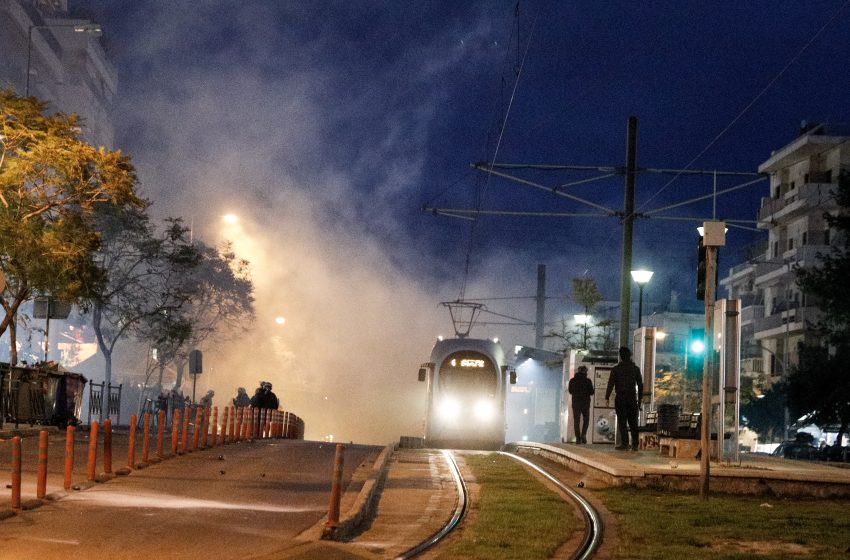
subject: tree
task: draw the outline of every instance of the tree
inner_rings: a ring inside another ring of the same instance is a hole
[[[0,217],[0,268],[7,279],[7,286],[0,299],[5,314],[0,322],[0,336],[11,326],[22,303],[35,294],[45,294],[64,302],[75,302],[93,293],[104,281],[104,276],[94,257],[100,241],[91,219],[95,209],[104,205],[119,207],[141,207],[144,203],[135,193],[136,177],[129,158],[118,152],[90,146],[80,139],[80,120],[74,115],[46,114],[46,104],[34,98],[20,98],[10,91],[1,91],[0,96]],[[13,339],[12,361],[18,361]]]
[[[562,319],[558,329],[552,329],[546,337],[560,339],[562,352],[566,353],[573,349],[589,349],[594,335],[589,333],[589,329],[597,327],[601,328],[602,336],[595,336],[603,342],[597,345],[608,349],[607,341],[610,330],[610,321],[602,320],[591,326],[590,321],[590,316],[595,307],[603,298],[594,279],[590,277],[577,277],[572,279],[572,300],[583,308],[585,320],[580,327],[570,325],[566,319]]]
[[[178,373],[174,387],[180,387],[189,352],[205,342],[230,338],[237,332],[244,332],[254,318],[253,284],[250,278],[249,264],[246,260],[237,258],[229,242],[218,249],[196,242],[201,258],[200,264],[192,273],[193,286],[190,299],[182,309],[183,315],[192,327],[190,336],[175,354],[174,364]]]
[[[743,424],[759,434],[762,441],[771,442],[777,438],[781,439],[785,430],[785,415],[784,411],[787,404],[787,388],[784,382],[779,382],[774,384],[759,397],[753,398],[746,402],[742,400],[740,412]]]
[[[824,217],[829,227],[838,233],[830,253],[817,255],[818,265],[807,269],[800,268],[796,270],[798,284],[809,300],[818,302],[823,315],[816,327],[819,341],[801,345],[799,365],[792,371],[789,382],[788,401],[790,410],[796,417],[807,415],[809,420],[823,426],[829,424],[838,425],[838,442],[847,431],[850,420],[850,300],[846,294],[847,280],[850,276],[850,172],[842,169],[834,193],[838,209],[836,213],[826,213]]]
[[[179,219],[166,219],[164,231],[156,233],[145,211],[136,208],[128,209],[106,208],[96,214],[96,223],[101,236],[101,242],[96,261],[104,271],[105,280],[85,303],[85,309],[90,312],[91,321],[99,349],[104,357],[104,378],[107,383],[112,380],[112,365],[114,350],[119,341],[139,332],[143,322],[153,317],[158,319],[164,311],[171,311],[182,306],[190,297],[186,279],[201,257],[193,249],[185,228]]]

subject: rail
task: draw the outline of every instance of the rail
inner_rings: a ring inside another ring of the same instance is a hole
[[[406,560],[415,557],[439,542],[455,529],[462,519],[466,512],[468,505],[468,493],[467,488],[452,454],[450,450],[443,450],[442,452],[452,474],[458,494],[458,499],[454,513],[448,523],[436,533],[417,545],[398,556],[395,560]]]

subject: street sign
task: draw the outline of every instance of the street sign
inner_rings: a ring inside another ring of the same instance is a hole
[[[197,375],[202,373],[202,352],[198,350],[192,350],[189,354],[189,373],[193,375]]]
[[[59,319],[64,320],[69,316],[71,309],[71,304],[61,302],[49,297],[42,296],[36,297],[33,301],[33,318],[40,319]]]

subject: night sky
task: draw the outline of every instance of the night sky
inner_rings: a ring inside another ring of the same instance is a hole
[[[625,164],[627,118],[636,116],[638,167],[749,172],[796,136],[802,121],[848,123],[850,14],[847,0],[795,2],[520,2],[412,2],[155,2],[132,0],[70,1],[71,11],[103,24],[105,44],[120,76],[115,118],[118,147],[132,156],[155,215],[180,215],[210,244],[228,238],[253,265],[259,312],[254,338],[219,353],[219,373],[210,380],[224,396],[238,383],[253,387],[260,377],[273,378],[284,405],[308,418],[308,438],[333,433],[339,438],[382,442],[420,430],[425,390],[415,379],[436,334],[452,334],[448,314],[438,303],[460,297],[482,298],[493,311],[533,322],[534,302],[529,299],[489,299],[535,294],[537,264],[547,264],[548,322],[577,310],[567,299],[571,277],[593,275],[608,300],[619,300],[621,226],[618,218],[483,217],[476,223],[421,212],[422,206],[513,211],[599,213],[574,201],[473,170],[470,162],[620,166]],[[640,219],[635,222],[634,264],[656,271],[645,292],[645,309],[662,309],[675,289],[684,305],[699,308],[693,294],[698,222]],[[713,192],[712,178],[641,173],[637,179],[636,210],[641,213]],[[754,220],[768,181],[719,198],[670,210],[662,216]],[[623,177],[615,177],[566,188],[566,192],[616,211],[623,209]],[[721,275],[744,258],[746,247],[763,236],[749,227],[731,227],[721,257]],[[602,174],[583,172],[512,170],[516,176],[552,187]],[[534,328],[491,325],[473,330],[473,336],[501,336],[508,346],[533,343]],[[240,225],[226,229],[218,218],[228,211],[240,215]],[[719,191],[749,179],[720,177]],[[287,316],[284,329],[268,327],[276,315]]]

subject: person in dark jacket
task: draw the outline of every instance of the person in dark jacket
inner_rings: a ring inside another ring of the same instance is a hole
[[[612,368],[608,382],[605,396],[608,407],[611,392],[615,390],[615,409],[617,420],[617,427],[620,438],[620,444],[615,449],[622,450],[630,449],[637,452],[639,446],[638,437],[638,420],[639,404],[643,395],[643,382],[640,370],[631,360],[631,351],[625,346],[619,349],[619,363]]]
[[[577,369],[573,377],[568,384],[568,391],[572,398],[572,405],[575,440],[577,444],[582,444],[587,443],[586,436],[589,421],[591,397],[595,391],[592,383],[588,376],[587,366],[581,365]]]
[[[249,406],[251,400],[246,391],[245,387],[238,387],[237,395],[232,401],[235,407],[242,407]]]

